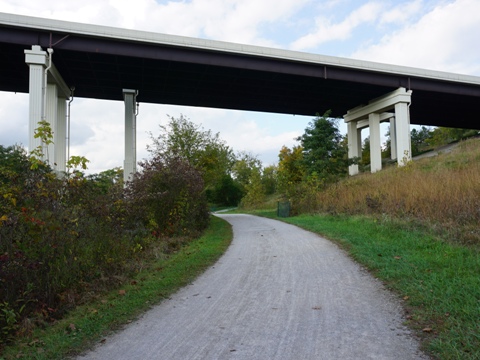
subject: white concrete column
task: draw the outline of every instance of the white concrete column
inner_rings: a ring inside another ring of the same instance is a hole
[[[357,140],[357,152],[359,157],[361,158],[362,156],[362,128],[358,128],[358,126],[357,125],[357,130],[356,134]]]
[[[54,141],[56,145],[55,150],[54,162],[56,163],[56,170],[62,172],[66,172],[66,166],[67,158],[66,160],[67,137],[67,99],[61,96],[57,96],[57,111],[56,128],[54,131]]]
[[[35,129],[37,129],[42,118],[44,106],[44,101],[45,71],[47,64],[47,52],[42,50],[40,46],[32,46],[32,50],[25,50],[25,61],[29,67],[29,137],[28,150],[31,151],[35,149],[39,146],[43,146],[41,139],[35,139],[34,136]]]
[[[390,121],[390,131],[391,151],[391,159],[393,160],[397,159],[397,148],[396,129],[396,124],[395,117],[392,117]]]
[[[381,155],[380,126],[380,114],[376,113],[370,113],[369,116],[370,143],[370,160],[371,172],[374,173],[382,169]]]
[[[364,120],[368,115],[368,125],[370,129],[371,163],[371,167],[372,173],[382,169],[381,158],[380,129],[379,125],[380,121],[385,121],[393,117],[393,114],[386,112],[392,109],[395,109],[395,120],[392,124],[391,128],[392,150],[397,157],[397,160],[405,158],[408,162],[411,158],[410,130],[409,109],[408,107],[411,102],[412,90],[407,90],[401,87],[383,96],[370,101],[367,105],[357,107],[348,111],[344,118],[345,122],[349,123],[353,121],[359,121],[358,127],[366,127]]]
[[[48,83],[50,84],[47,84],[45,120],[49,123],[53,133],[53,143],[47,146],[45,155],[52,169],[56,169],[55,162],[55,150],[57,146],[57,112],[58,108],[57,101],[57,85]]]
[[[66,135],[66,102],[68,95],[68,88],[53,64],[50,68],[47,75],[49,79],[45,79],[45,71],[49,64],[49,60],[47,51],[43,51],[40,46],[34,45],[31,50],[25,50],[25,61],[29,67],[29,141],[28,148],[30,152],[41,145],[44,156],[42,160],[48,161],[51,167],[58,171],[65,171],[66,157],[65,137]],[[47,147],[42,143],[41,139],[34,138],[35,129],[39,128],[39,122],[44,118],[50,124],[53,134],[53,143]]]
[[[407,162],[411,161],[412,156],[411,151],[411,143],[410,124],[409,111],[408,104],[404,102],[400,102],[395,105],[395,113],[397,148],[397,158],[398,166],[404,166]]]
[[[358,140],[357,121],[352,121],[347,124],[348,133],[347,131],[348,141],[348,156],[350,159],[355,157],[359,157],[360,155]],[[359,169],[358,165],[349,165],[349,175],[353,176],[359,173]]]
[[[50,124],[53,134],[53,144],[50,144],[46,150],[46,157],[47,157],[51,167],[57,171],[62,172],[66,171],[66,99],[61,96],[58,85],[50,83],[47,84],[46,113],[45,120]]]
[[[136,171],[136,97],[138,93],[136,90],[127,89],[123,89],[124,102],[125,106],[125,149],[124,172],[124,183],[132,179],[133,175]]]

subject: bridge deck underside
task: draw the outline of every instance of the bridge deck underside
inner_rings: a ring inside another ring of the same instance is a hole
[[[122,100],[122,88],[139,90],[138,102],[223,108],[314,116],[331,108],[333,116],[341,117],[349,110],[402,86],[412,90],[411,124],[419,124],[480,129],[478,106],[480,102],[480,86],[401,75],[264,57],[176,47],[142,42],[124,41],[60,33],[51,34],[41,30],[0,28],[0,91],[28,92],[28,67],[25,63],[24,50],[40,44],[45,50],[52,42],[54,47],[53,61],[68,86],[75,86],[75,96],[80,97],[115,100]]]

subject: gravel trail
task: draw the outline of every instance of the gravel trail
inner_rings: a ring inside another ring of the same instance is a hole
[[[364,359],[398,360],[429,359],[418,350],[418,343],[403,325],[402,310],[399,302],[362,268],[351,260],[334,244],[314,234],[278,221],[247,215],[217,215],[233,224],[234,241],[223,257],[192,284],[186,287],[104,342],[77,359],[127,360],[140,359],[188,360],[193,359],[260,359],[264,360],[317,359],[333,360]]]

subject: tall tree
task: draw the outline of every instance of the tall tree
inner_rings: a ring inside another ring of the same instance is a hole
[[[305,174],[305,170],[303,166],[303,148],[300,146],[295,146],[291,149],[285,146],[283,146],[278,155],[279,159],[278,170],[278,190],[282,193],[287,193],[290,188],[301,182]]]
[[[245,187],[245,195],[242,199],[241,203],[243,207],[248,208],[255,208],[264,203],[265,199],[265,190],[261,180],[261,174],[259,168],[253,168],[250,174],[249,180]]]
[[[435,146],[439,146],[444,145],[449,143],[467,138],[471,136],[477,136],[480,132],[477,130],[464,129],[456,128],[452,128],[438,127],[429,133],[432,135],[425,141],[430,145]]]
[[[254,155],[250,153],[242,151],[238,153],[235,163],[233,166],[232,171],[233,176],[240,185],[243,191],[246,191],[245,187],[249,184],[253,173],[256,172],[261,173],[262,164],[260,160]]]
[[[311,122],[310,122],[303,135],[296,139],[300,141],[303,148],[303,163],[308,176],[313,176],[324,183],[330,182],[347,175],[348,167],[352,162],[348,157],[348,149],[344,146],[343,137],[338,128],[338,120],[329,117],[330,112],[328,111],[322,116],[318,116]]]
[[[369,136],[364,139],[362,147],[361,162],[362,165],[369,165],[370,163],[370,154],[371,156],[370,147],[370,138]]]
[[[415,156],[422,152],[423,149],[428,146],[428,140],[431,138],[432,134],[429,128],[423,126],[418,131],[415,127],[411,131],[411,140],[412,156]]]
[[[212,193],[213,190],[221,184],[223,178],[230,173],[235,160],[235,156],[232,149],[221,139],[219,133],[214,134],[209,130],[204,130],[202,126],[191,122],[184,114],[177,118],[170,116],[168,124],[164,126],[160,126],[160,133],[157,138],[150,134],[153,144],[147,147],[150,152],[155,156],[159,155],[165,158],[174,157],[179,157],[187,161],[188,163],[201,172],[207,193]]]
[[[264,168],[263,167],[262,178],[262,183],[265,190],[266,195],[271,195],[275,193],[277,189],[278,179],[278,167],[275,165],[271,165]]]
[[[385,134],[385,143],[383,144],[382,151],[382,159],[390,159],[391,157],[391,141],[390,126],[389,126],[387,131]]]
[[[224,175],[222,178],[220,183],[212,191],[210,195],[210,201],[217,205],[232,206],[237,206],[240,202],[244,194],[242,188],[239,183],[232,178],[231,175]]]
[[[256,156],[246,152],[239,152],[237,155],[237,159],[233,167],[233,176],[241,188],[243,193],[243,196],[241,202],[242,206],[249,208],[255,207],[263,201],[265,197],[265,190],[261,180],[262,165],[261,161]]]

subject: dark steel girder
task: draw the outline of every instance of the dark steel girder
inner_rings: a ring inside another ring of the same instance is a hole
[[[122,88],[139,89],[138,101],[143,102],[293,114],[312,116],[330,109],[334,117],[341,117],[349,110],[402,86],[413,91],[411,110],[411,123],[416,124],[480,129],[478,110],[480,103],[480,85],[370,70],[222,51],[111,38],[12,26],[0,25],[0,91],[28,92],[28,67],[25,63],[24,50],[36,44],[46,48],[52,46],[54,50],[53,61],[67,84],[75,87],[75,96],[80,97],[113,100],[122,100]]]

